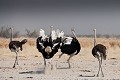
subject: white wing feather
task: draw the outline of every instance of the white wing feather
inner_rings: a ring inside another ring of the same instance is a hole
[[[65,39],[64,44],[71,44],[73,38],[69,37],[66,37],[66,41]]]

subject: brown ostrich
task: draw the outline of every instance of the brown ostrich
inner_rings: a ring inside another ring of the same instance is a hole
[[[13,36],[13,28],[10,28],[11,32],[10,42],[9,45],[9,50],[10,48],[11,52],[15,52],[16,53],[16,57],[13,67],[14,69],[16,64],[18,65],[18,57],[19,49],[22,51],[23,50],[22,45],[26,43],[27,41],[27,39],[23,39],[20,43],[20,41],[14,41],[12,40]]]
[[[92,55],[96,58],[98,59],[99,63],[99,69],[97,75],[98,78],[99,74],[99,73],[101,69],[102,77],[104,77],[104,75],[102,69],[102,59],[105,60],[106,60],[106,55],[107,57],[106,53],[106,49],[108,49],[102,44],[96,44],[96,29],[92,30],[94,31],[94,46],[92,50]]]

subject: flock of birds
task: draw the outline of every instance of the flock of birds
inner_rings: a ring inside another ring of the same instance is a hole
[[[46,35],[44,30],[42,29],[40,29],[40,34],[38,38],[36,40],[36,46],[38,50],[42,55],[44,59],[44,68],[46,68],[46,62],[47,62],[51,65],[51,69],[53,68],[52,65],[53,66],[51,62],[53,57],[57,53],[59,49],[61,50],[61,54],[59,56],[60,59],[63,54],[68,54],[69,56],[68,60],[67,60],[69,68],[71,68],[70,64],[70,60],[71,58],[79,53],[81,49],[81,46],[75,34],[75,30],[73,29],[71,29],[71,31],[73,35],[73,36],[68,37],[64,36],[64,32],[59,30],[54,30],[53,27],[51,27],[51,31],[49,35]],[[102,59],[104,59],[105,60],[107,55],[106,54],[106,47],[102,44],[96,44],[96,29],[94,29],[94,46],[92,50],[92,55],[96,58],[98,59],[99,63],[99,69],[97,75],[98,77],[99,75],[100,69],[102,73],[103,78],[104,76],[102,69]],[[12,38],[13,33],[12,32],[13,32],[13,28],[10,28],[11,32],[11,39],[10,37],[9,50],[10,48],[11,52],[15,52],[16,53],[16,57],[13,67],[14,69],[17,64],[18,66],[18,56],[19,50],[23,51],[22,45],[26,43],[27,41],[27,39],[23,39],[22,41],[13,41]]]

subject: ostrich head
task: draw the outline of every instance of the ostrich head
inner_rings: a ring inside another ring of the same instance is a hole
[[[13,27],[10,27],[9,30],[11,30],[10,43],[12,41],[13,37]]]
[[[50,46],[48,46],[45,48],[45,52],[49,53],[48,54],[52,52],[52,50]]]
[[[25,44],[27,41],[27,39],[23,39],[21,42],[21,44]]]
[[[107,55],[105,55],[104,54],[103,59],[106,60]]]

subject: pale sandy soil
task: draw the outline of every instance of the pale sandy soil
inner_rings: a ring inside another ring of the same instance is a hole
[[[54,56],[52,61],[54,66],[52,71],[49,66],[48,66],[45,72],[44,69],[43,58],[41,54],[42,53],[39,53],[35,46],[27,46],[29,45],[25,46],[23,51],[19,53],[19,58],[18,56],[19,61],[19,65],[16,66],[16,68],[12,68],[15,58],[15,53],[9,52],[11,51],[7,48],[0,48],[0,80],[119,80],[120,78],[120,48],[118,47],[112,48],[108,48],[107,60],[103,61],[103,64],[102,64],[104,75],[106,77],[96,77],[96,76],[98,69],[98,61],[92,55],[91,51],[92,47],[86,47],[82,48],[79,54],[75,56],[70,60],[71,64],[71,68],[69,69],[68,70],[68,65],[66,60],[68,59],[68,55],[63,55],[59,60],[58,56],[60,53],[60,51]]]

